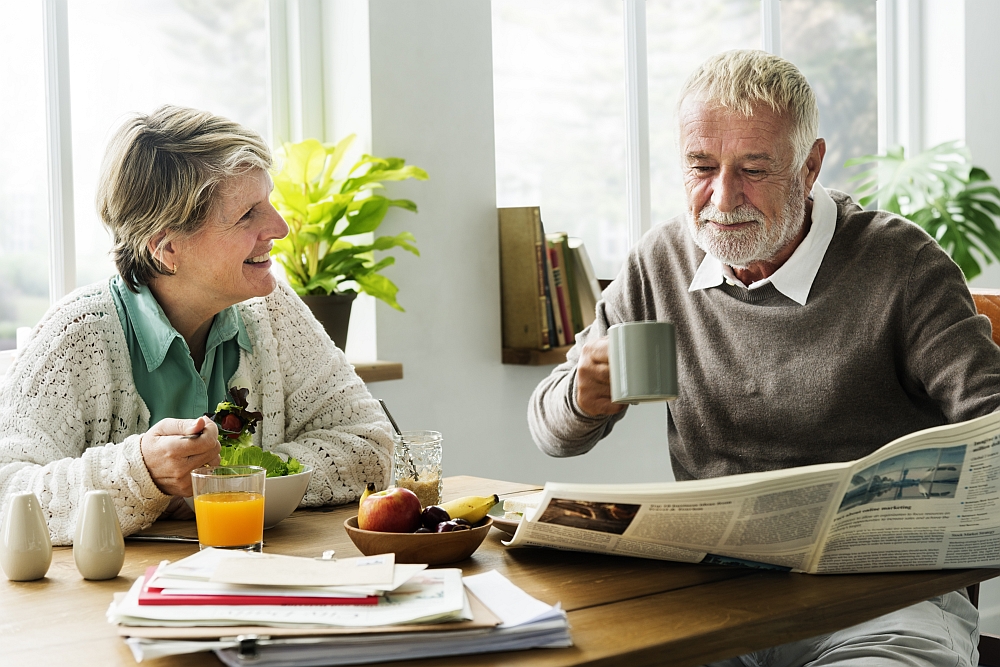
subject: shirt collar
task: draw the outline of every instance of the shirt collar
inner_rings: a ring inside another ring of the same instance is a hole
[[[163,362],[175,339],[180,339],[186,351],[187,345],[183,338],[170,323],[158,302],[147,286],[139,286],[138,293],[132,292],[121,282],[118,290],[149,372],[155,371]],[[239,346],[247,352],[252,352],[252,346],[241,315],[236,306],[231,306],[216,315],[211,326],[206,343],[206,355],[220,344],[235,337]]]
[[[786,262],[773,275],[747,286],[752,290],[770,283],[780,292],[800,305],[805,305],[811,288],[833,236],[836,226],[836,205],[825,189],[817,181],[812,189],[813,203],[811,217],[812,223],[809,232]],[[712,255],[706,254],[689,287],[689,292],[715,287],[727,280],[740,285],[731,268]]]

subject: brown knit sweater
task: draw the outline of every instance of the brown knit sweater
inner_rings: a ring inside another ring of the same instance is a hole
[[[838,209],[836,230],[804,307],[794,303],[769,284],[753,291],[726,285],[689,293],[688,288],[705,254],[692,241],[682,217],[651,230],[631,252],[623,268],[598,305],[596,322],[580,334],[566,361],[539,385],[529,401],[528,420],[534,439],[541,449],[552,456],[574,456],[590,450],[626,412],[607,418],[592,418],[581,411],[575,401],[575,370],[582,346],[590,337],[606,335],[608,326],[622,321],[661,320],[675,323],[678,355],[679,397],[668,404],[667,431],[673,470],[678,481],[856,459],[902,435],[928,427],[970,419],[1000,409],[1000,349],[993,343],[988,319],[977,315],[961,271],[922,229],[900,217],[862,210],[842,193],[830,191]]]

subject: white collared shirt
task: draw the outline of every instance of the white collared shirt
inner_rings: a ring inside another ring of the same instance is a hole
[[[770,276],[746,286],[750,291],[770,283],[781,293],[801,305],[805,305],[810,290],[833,236],[836,225],[836,205],[825,189],[816,181],[812,190],[813,201],[810,230],[788,260]],[[728,280],[732,284],[743,285],[729,266],[707,253],[689,287],[689,292],[715,287]]]

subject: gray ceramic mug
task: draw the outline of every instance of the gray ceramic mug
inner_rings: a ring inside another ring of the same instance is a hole
[[[668,322],[647,321],[622,323],[611,326],[608,332],[610,373],[612,401],[616,403],[638,403],[671,400],[677,397],[676,349],[674,326]]]

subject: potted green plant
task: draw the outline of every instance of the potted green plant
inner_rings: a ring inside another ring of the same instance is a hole
[[[982,169],[971,165],[970,151],[958,141],[949,141],[931,148],[909,159],[905,158],[902,147],[891,148],[886,155],[868,155],[848,160],[844,166],[875,163],[873,167],[853,177],[861,182],[856,191],[860,205],[865,206],[875,201],[880,208],[902,215],[924,228],[949,253],[969,281],[982,272],[980,260],[987,264],[1000,257],[1000,234],[995,221],[1000,214],[1000,191],[991,184],[989,175]]]
[[[276,168],[272,174],[274,185],[270,200],[289,225],[289,235],[275,243],[271,254],[283,268],[290,284],[324,325],[331,337],[341,348],[345,347],[351,306],[359,291],[372,295],[398,310],[403,311],[396,298],[399,287],[379,272],[396,262],[392,255],[376,260],[375,253],[398,247],[419,256],[414,237],[409,231],[391,236],[366,237],[378,228],[391,206],[417,212],[416,203],[406,199],[390,199],[374,192],[385,182],[412,179],[427,180],[426,172],[400,158],[380,158],[365,154],[343,174],[337,170],[354,138],[353,134],[335,144],[326,144],[314,139],[284,144],[276,153]]]

